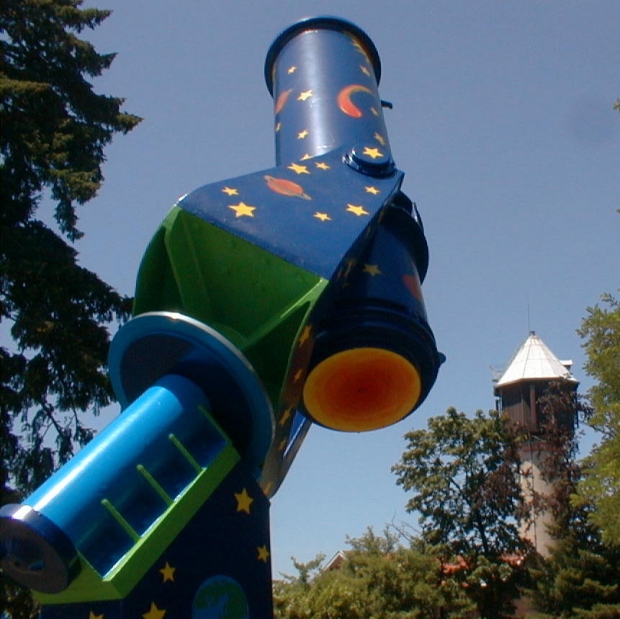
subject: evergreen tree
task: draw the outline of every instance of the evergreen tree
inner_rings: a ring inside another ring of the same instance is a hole
[[[541,462],[541,473],[553,489],[551,495],[544,498],[544,507],[554,515],[550,532],[553,542],[548,559],[538,558],[538,565],[530,570],[532,577],[531,599],[538,612],[534,617],[542,618],[578,619],[587,617],[593,619],[620,618],[620,549],[604,544],[600,528],[594,523],[592,506],[584,501],[575,501],[575,493],[581,478],[581,469],[576,459],[579,439],[570,420],[590,419],[591,411],[568,383],[558,382],[550,385],[546,394],[539,401],[546,456]]]
[[[531,599],[538,612],[531,619],[586,619],[620,618],[620,549],[611,547],[602,543],[600,532],[589,520],[589,509],[582,506],[572,510],[563,527],[553,527],[552,532],[556,539],[548,559],[540,561],[539,566],[531,570],[534,587],[531,593]]]
[[[121,111],[123,99],[95,93],[89,79],[98,76],[113,63],[114,54],[98,54],[92,45],[78,36],[84,29],[94,29],[109,15],[109,11],[80,8],[82,0],[4,0],[0,8],[0,81],[2,130],[0,140],[1,234],[0,257],[0,315],[3,321],[3,338],[10,332],[13,342],[0,347],[0,446],[3,503],[15,502],[47,478],[56,466],[70,458],[75,444],[82,445],[92,437],[81,416],[84,411],[96,412],[111,401],[112,396],[105,369],[109,340],[108,325],[127,318],[131,302],[78,263],[74,242],[80,238],[76,208],[94,197],[103,180],[104,149],[117,132],[127,133],[141,120]],[[30,616],[22,593],[3,582],[4,614],[15,619]],[[53,213],[40,212],[52,205]]]

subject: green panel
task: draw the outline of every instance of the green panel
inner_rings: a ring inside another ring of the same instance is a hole
[[[301,300],[284,315],[280,319],[276,325],[265,325],[265,330],[261,337],[254,342],[248,344],[248,348],[244,352],[253,365],[275,406],[281,394],[282,386],[291,358],[295,351],[295,343],[299,337],[300,326],[306,323],[307,317],[315,302],[324,289],[324,284],[321,282]]]
[[[164,221],[150,242],[143,257],[138,273],[134,306],[134,314],[136,315],[150,311],[163,310],[182,312],[183,308],[179,291],[173,274],[165,245],[165,238],[168,226],[174,218],[173,211]]]
[[[164,221],[146,251],[138,276],[134,314],[152,311],[176,311],[197,319],[220,332],[245,354],[260,377],[275,405],[278,399],[294,343],[302,326],[327,284],[327,280],[294,265],[268,251],[175,206]]]
[[[148,247],[139,271],[136,293],[135,315],[150,311],[179,311],[218,329],[241,349],[248,340],[254,340],[265,324],[284,315],[321,281],[320,277],[302,269],[259,247],[174,206]]]

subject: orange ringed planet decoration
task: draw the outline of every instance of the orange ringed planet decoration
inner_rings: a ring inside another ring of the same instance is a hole
[[[356,93],[363,92],[370,94],[374,97],[374,92],[368,87],[358,84],[355,84],[344,87],[339,93],[337,97],[338,106],[341,111],[352,118],[361,118],[363,115],[362,111],[351,101],[351,96]]]
[[[265,175],[264,178],[267,182],[267,187],[274,192],[289,197],[297,197],[306,200],[311,200],[310,196],[306,194],[302,186],[294,182],[287,179],[279,178],[268,175]]]

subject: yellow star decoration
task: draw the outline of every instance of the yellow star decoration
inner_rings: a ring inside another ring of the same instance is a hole
[[[306,325],[303,330],[301,335],[300,336],[299,341],[299,345],[300,347],[307,341],[310,336],[312,328],[312,326],[310,325]]]
[[[371,194],[376,195],[380,193],[380,190],[373,186],[366,186],[365,189],[366,192]]]
[[[347,207],[347,212],[350,212],[355,214],[356,216],[369,215],[369,212],[365,210],[363,206],[350,204],[348,202]]]
[[[297,69],[297,67],[295,66],[291,66],[287,71],[288,74],[294,74]]]
[[[256,207],[248,205],[243,202],[238,203],[240,204],[234,205],[229,205],[229,208],[235,211],[235,217],[238,218],[244,216],[254,217],[253,211],[257,208]]]
[[[292,414],[292,407],[288,407],[284,412],[279,422],[279,426],[284,426],[286,423],[290,418]]]
[[[382,146],[386,146],[385,145],[386,142],[384,137],[377,132],[375,132],[374,137]]]
[[[269,551],[265,545],[264,545],[260,547],[257,547],[258,555],[258,560],[262,561],[266,563],[270,555]]]
[[[373,159],[380,158],[384,156],[383,153],[380,152],[378,148],[375,148],[365,147],[363,153],[363,154],[368,156],[372,158]]]
[[[95,615],[93,611],[90,611],[89,615],[89,619],[104,619],[104,614],[96,615]]]
[[[163,577],[163,582],[171,581],[174,582],[174,573],[177,569],[173,567],[167,562],[163,568],[159,570]]]
[[[370,77],[370,73],[367,67],[362,65],[360,65],[360,68],[362,72],[366,75]]]
[[[310,174],[310,173],[307,168],[307,166],[299,165],[294,163],[290,165],[287,168],[292,170],[297,174]]]
[[[143,619],[163,619],[166,613],[166,610],[158,608],[153,601],[151,604],[150,610],[146,613],[142,615]]]
[[[301,158],[302,161],[304,161],[312,158],[314,156],[306,152]]]
[[[308,90],[303,92],[299,95],[298,100],[303,101],[305,101],[313,96],[313,94],[312,90]]]
[[[298,139],[304,139],[309,133],[307,129],[304,129],[304,130],[298,133]]]
[[[329,170],[331,166],[324,162],[316,162],[315,164],[317,168],[324,170]]]
[[[328,214],[320,212],[317,212],[312,216],[322,221],[329,221],[332,219],[331,218]]]
[[[237,502],[237,512],[243,511],[250,515],[250,507],[254,499],[249,496],[246,489],[244,487],[241,493],[235,493],[234,495]]]
[[[369,275],[374,276],[382,273],[376,264],[367,264],[365,263],[363,268],[363,272],[366,273],[371,274]]]
[[[238,195],[238,190],[234,188],[230,188],[226,186],[221,190],[229,196]]]

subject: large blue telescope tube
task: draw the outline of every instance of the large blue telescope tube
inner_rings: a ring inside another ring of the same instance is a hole
[[[394,166],[378,91],[382,67],[375,45],[361,29],[347,21],[327,16],[303,20],[284,31],[271,46],[264,69],[267,85],[274,98],[276,157],[279,166],[293,161],[310,166],[293,164],[287,168],[308,172],[326,164],[315,159],[329,156],[330,175],[325,181],[332,194],[323,197],[321,208],[330,213],[329,207],[341,204],[368,216],[369,195],[382,197],[381,211],[358,239],[359,255],[355,245],[349,248],[326,293],[330,303],[313,314],[314,346],[303,388],[303,403],[306,414],[316,423],[332,429],[353,432],[374,430],[400,421],[421,404],[434,384],[441,361],[427,317],[421,287],[428,267],[428,248],[417,209],[400,190],[403,175]],[[365,194],[354,193],[360,178],[364,183]],[[358,173],[356,179],[350,176],[352,170]]]

